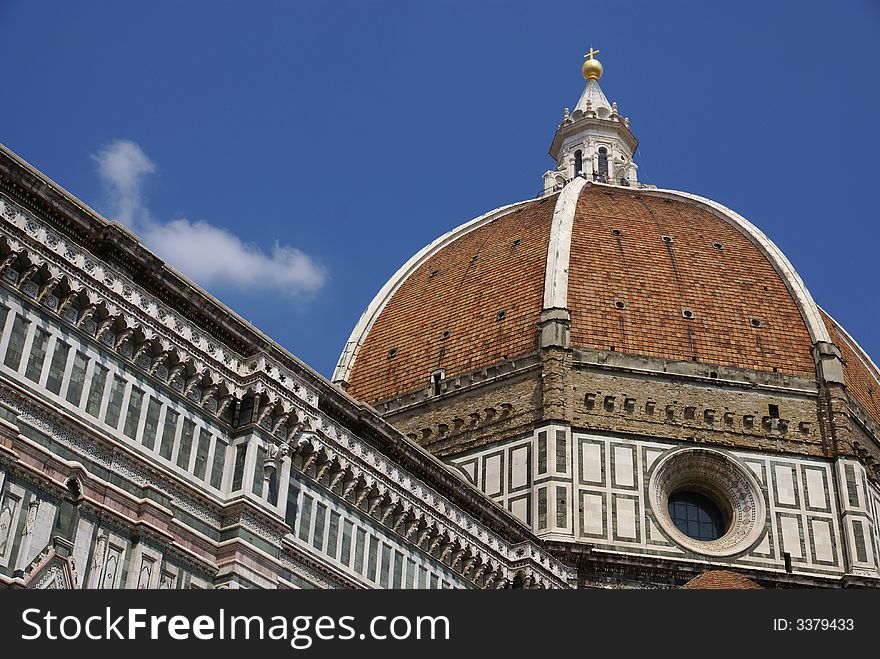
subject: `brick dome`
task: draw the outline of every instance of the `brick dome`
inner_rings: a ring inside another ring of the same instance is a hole
[[[848,383],[871,416],[880,422],[880,385],[868,357],[818,308],[789,262],[772,242],[744,218],[712,201],[681,192],[605,185],[575,179],[560,193],[498,209],[458,227],[419,252],[386,284],[360,319],[341,357],[333,380],[345,384],[352,395],[371,404],[431,388],[431,374],[441,369],[446,380],[537,353],[542,319],[562,314],[570,325],[570,347],[756,371],[815,377],[814,343],[832,341],[843,350]]]
[[[347,365],[351,375],[342,376],[342,360],[333,380],[347,380],[351,395],[370,403],[429,386],[431,372],[444,368],[447,378],[535,351],[541,309],[547,250],[557,194],[540,200],[533,200],[494,211],[447,234],[411,260],[380,292],[353,333],[352,342],[361,344]],[[359,329],[369,317],[369,325]]]
[[[759,229],[737,213],[709,199],[643,183],[634,160],[638,143],[627,119],[591,77],[574,111],[565,110],[549,150],[556,166],[543,174],[543,196],[493,210],[443,235],[413,256],[381,289],[355,325],[332,378],[356,398],[371,404],[384,419],[449,466],[450,470],[528,524],[565,563],[576,567],[581,583],[602,587],[627,574],[668,584],[683,581],[680,559],[706,570],[685,588],[758,588],[745,574],[762,574],[762,583],[802,583],[812,569],[825,575],[843,553],[840,584],[877,575],[870,525],[880,476],[880,372],[858,344],[817,305],[787,258]]]

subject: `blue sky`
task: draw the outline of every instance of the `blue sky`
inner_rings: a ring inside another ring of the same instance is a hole
[[[602,51],[604,91],[630,119],[639,140],[640,179],[714,198],[749,218],[774,240],[797,268],[817,302],[835,316],[876,360],[880,357],[878,171],[880,96],[875,61],[880,35],[880,3],[854,0],[835,2],[346,2],[55,2],[0,0],[0,38],[4,42],[0,141],[90,205],[129,223],[193,273],[219,298],[323,374],[329,375],[353,325],[374,294],[404,261],[439,234],[491,208],[538,194],[542,173],[553,165],[546,152],[565,106],[573,107],[584,85],[578,68],[590,44]],[[180,253],[179,245],[189,237],[202,246],[200,253]]]

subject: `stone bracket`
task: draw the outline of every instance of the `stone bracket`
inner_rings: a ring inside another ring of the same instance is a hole
[[[566,348],[569,346],[570,328],[570,313],[568,309],[560,308],[547,309],[542,311],[539,324],[540,330],[539,346],[542,348],[553,347],[561,347]]]
[[[840,350],[832,343],[821,341],[817,341],[812,348],[814,360],[816,364],[818,373],[822,381],[826,383],[844,384],[843,365]]]

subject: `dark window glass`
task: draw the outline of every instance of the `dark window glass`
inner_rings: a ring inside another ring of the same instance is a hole
[[[304,494],[303,497],[303,502],[302,513],[300,519],[299,538],[305,542],[308,542],[311,529],[311,519],[313,498]],[[243,445],[239,445],[240,449]]]
[[[222,484],[223,471],[225,464],[227,444],[218,438],[215,444],[211,475],[211,486],[219,490]],[[293,492],[297,491],[294,487]]]
[[[83,388],[85,381],[85,375],[87,364],[87,358],[78,351],[75,356],[67,391],[66,400],[74,405],[79,406]]]
[[[556,527],[563,528],[567,527],[567,488],[556,486]]]
[[[297,503],[299,492],[293,479],[291,479],[289,484],[287,498],[287,506],[285,512],[285,521],[292,531],[294,529],[298,511]]]
[[[868,557],[866,547],[864,528],[863,524],[859,521],[855,520],[853,522],[853,529],[856,547],[857,560],[861,562],[868,562]],[[787,562],[790,563],[790,557]],[[786,569],[790,571],[790,567]]]
[[[190,419],[184,419],[183,424],[179,449],[177,459],[177,466],[185,470],[189,470],[189,465],[195,429],[195,425]]]
[[[342,544],[339,561],[348,567],[350,560],[351,540],[353,527],[352,523],[344,519],[343,524]]]
[[[315,510],[315,524],[314,533],[312,541],[313,546],[320,551],[323,550],[324,544],[324,537],[326,513],[327,509],[325,505],[317,502]]]
[[[105,422],[109,425],[114,428],[118,426],[126,382],[117,376],[114,376],[107,408]]]
[[[262,447],[258,447],[252,485],[252,493],[258,496],[262,496],[264,487],[264,477],[265,479],[264,467],[266,456],[266,451]]]
[[[543,475],[547,470],[547,431],[538,432],[538,473]]]
[[[176,431],[179,414],[167,407],[166,412],[163,433],[160,446],[160,455],[167,460],[171,459],[173,452],[174,443],[176,438]]]
[[[847,486],[848,499],[850,506],[858,508],[860,504],[860,501],[856,485],[856,477],[854,468],[850,463],[845,466],[845,475]]]
[[[726,525],[722,514],[718,507],[708,498],[700,494],[692,492],[678,492],[669,497],[668,508],[670,516],[678,529],[686,535],[697,540],[709,541],[719,539],[726,531]]]
[[[11,335],[8,344],[4,362],[6,366],[14,370],[18,370],[21,360],[28,327],[29,323],[20,316],[16,315],[13,322]]]
[[[355,563],[354,567],[355,571],[361,574],[363,573],[366,536],[366,532],[358,526],[356,536]]]
[[[566,435],[565,431],[556,431],[556,471],[565,473],[567,458]]]
[[[537,504],[538,514],[538,529],[541,530],[547,528],[547,487],[538,489],[538,500]]]
[[[241,489],[242,485],[247,446],[244,442],[236,446],[232,485],[230,490],[235,491]]]
[[[338,529],[340,518],[338,513],[331,511],[330,514],[326,552],[329,556],[335,558],[337,553],[338,541]]]
[[[608,162],[607,151],[604,147],[600,147],[598,155],[598,165],[599,173],[608,176]]]
[[[278,476],[277,469],[273,469],[269,471],[268,482],[268,502],[272,505],[277,505],[278,501]]]
[[[381,547],[381,552],[382,556],[381,561],[381,584],[384,588],[388,588],[391,586],[390,575],[390,571],[392,548],[384,544]]]
[[[379,542],[378,538],[374,536],[370,536],[369,551],[369,560],[367,568],[367,578],[375,582],[377,575],[377,564],[379,549]]]
[[[210,434],[203,428],[198,429],[198,439],[194,470],[194,475],[200,479],[204,479],[206,473],[208,456],[210,445]]]
[[[102,402],[106,379],[109,370],[95,363],[90,389],[87,398],[86,409],[87,413],[97,418],[99,414]]]
[[[50,363],[49,372],[47,377],[46,388],[51,392],[57,395],[60,391],[69,352],[69,346],[60,340],[56,340],[54,352]]]
[[[131,439],[135,439],[141,415],[143,398],[143,392],[137,389],[132,388],[130,395],[128,408],[123,433]]]
[[[392,588],[397,589],[402,588],[402,583],[404,559],[403,555],[399,552],[395,552],[394,561],[394,568]]]
[[[25,374],[28,379],[38,383],[43,369],[46,355],[46,350],[49,338],[49,334],[41,329],[37,328],[32,341],[30,354]]]
[[[159,417],[161,409],[161,404],[155,399],[151,397],[149,401],[142,439],[143,445],[148,449],[152,450],[155,445],[155,441],[158,428]]]

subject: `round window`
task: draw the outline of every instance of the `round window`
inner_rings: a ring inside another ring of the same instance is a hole
[[[672,493],[668,501],[668,512],[675,526],[683,533],[693,539],[704,541],[713,541],[723,536],[727,529],[727,523],[723,514],[718,506],[709,498],[699,493],[690,491]]]
[[[668,452],[653,465],[649,482],[649,499],[655,520],[670,540],[683,547],[697,553],[713,556],[728,556],[743,552],[755,544],[765,532],[766,512],[761,487],[751,471],[720,450],[705,448],[687,448]]]

